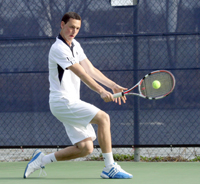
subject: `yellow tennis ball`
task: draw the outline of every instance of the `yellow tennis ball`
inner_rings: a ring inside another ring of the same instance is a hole
[[[152,85],[154,89],[159,89],[161,87],[161,83],[157,80],[153,81]]]

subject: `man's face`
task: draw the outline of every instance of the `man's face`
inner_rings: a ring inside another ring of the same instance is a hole
[[[70,46],[72,41],[75,38],[79,31],[81,26],[81,21],[79,20],[74,19],[70,18],[68,22],[65,24],[66,23],[62,21],[61,24],[61,35]]]

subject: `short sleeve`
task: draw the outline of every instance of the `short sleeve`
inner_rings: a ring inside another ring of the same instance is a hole
[[[79,43],[80,49],[79,47],[80,52],[79,57],[79,61],[81,61],[87,58],[87,57],[84,52],[80,44]]]
[[[59,48],[54,48],[54,51],[52,53],[53,60],[57,62],[56,63],[64,69],[65,69],[72,65],[76,62],[75,59],[70,51],[65,51],[68,49],[64,49],[66,50],[60,48],[58,49]]]

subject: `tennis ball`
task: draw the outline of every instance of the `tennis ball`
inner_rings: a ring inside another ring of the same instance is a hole
[[[154,89],[159,89],[161,87],[161,83],[157,80],[153,81],[152,85]]]

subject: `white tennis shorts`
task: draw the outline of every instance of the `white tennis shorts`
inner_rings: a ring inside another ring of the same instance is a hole
[[[68,104],[66,99],[63,98],[58,101],[54,102],[50,102],[50,109],[53,115],[61,122],[62,122],[65,128],[69,138],[73,144],[77,143],[87,138],[91,137],[93,141],[96,139],[96,134],[93,127],[90,123],[91,121],[100,109],[91,104],[85,102],[80,100],[76,103],[72,104]]]

